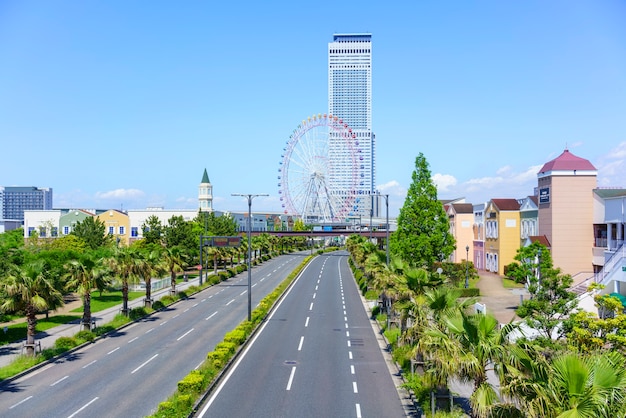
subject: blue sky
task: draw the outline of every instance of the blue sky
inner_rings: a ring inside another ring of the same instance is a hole
[[[254,200],[253,210],[280,211],[276,177],[283,145],[294,128],[307,116],[327,111],[327,45],[334,33],[368,32],[373,35],[373,126],[377,141],[377,183],[382,193],[390,193],[390,214],[395,217],[409,187],[416,156],[422,151],[429,164],[441,198],[463,197],[475,204],[494,198],[532,195],[539,167],[566,149],[596,165],[599,186],[626,187],[626,3],[620,0],[592,1],[417,1],[407,2],[319,1],[315,2],[103,1],[34,1],[4,0],[0,2],[0,185],[53,187],[55,207],[111,208],[197,208],[197,188],[206,167],[214,189],[214,207],[218,210],[247,210],[247,202],[232,193],[268,193]]]

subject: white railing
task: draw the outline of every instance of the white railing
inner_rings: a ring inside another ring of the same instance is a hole
[[[595,281],[602,284],[606,284],[605,282],[607,278],[611,276],[617,264],[621,262],[626,256],[626,249],[623,244],[612,254],[612,255],[605,263],[601,271],[597,273],[595,277]]]

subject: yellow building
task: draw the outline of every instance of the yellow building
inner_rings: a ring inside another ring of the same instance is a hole
[[[502,275],[504,274],[504,266],[512,263],[517,252],[520,247],[520,203],[515,199],[493,199],[488,202],[485,209],[485,240],[486,270]]]
[[[128,214],[114,209],[110,209],[97,215],[96,218],[105,224],[105,233],[114,237],[114,240],[119,244],[129,245],[130,241],[130,236],[129,232],[130,228],[130,223]]]

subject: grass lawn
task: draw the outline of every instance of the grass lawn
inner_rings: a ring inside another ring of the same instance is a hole
[[[508,289],[519,288],[524,288],[524,284],[521,284],[514,281],[506,278],[502,278],[502,281],[504,288]]]
[[[27,322],[14,324],[7,327],[7,332],[0,331],[0,345],[5,344],[23,339],[25,339],[27,334]],[[59,325],[65,324],[77,319],[81,319],[81,315],[57,315],[49,317],[49,319],[38,319],[36,327],[36,332],[41,332]]]
[[[112,307],[118,305],[122,303],[122,291],[115,291],[113,292],[103,292],[102,296],[100,296],[100,292],[92,292],[91,297],[91,309],[92,313],[98,312]],[[128,297],[129,301],[136,299],[145,295],[145,292],[129,292]],[[82,306],[71,311],[81,313],[84,311]]]

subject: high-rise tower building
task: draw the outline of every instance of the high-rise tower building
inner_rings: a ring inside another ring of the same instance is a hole
[[[2,202],[0,205],[2,219],[19,220],[24,221],[24,210],[52,210],[52,188],[40,188],[27,186],[29,187],[0,187],[0,199]]]
[[[372,51],[371,34],[334,34],[333,41],[328,44],[329,114],[340,117],[351,129],[359,143],[358,170],[358,185],[356,190],[342,190],[341,193],[354,193],[355,200],[353,216],[368,216],[372,214],[371,210],[377,206],[370,197],[375,191],[375,139],[372,126]],[[341,176],[351,176],[354,170],[346,165],[351,163],[346,159],[340,159],[332,161],[334,181],[339,187],[343,184],[355,184],[348,178],[342,181]],[[329,154],[331,159],[345,147],[338,143],[339,139],[330,137]],[[373,216],[379,215],[375,209]]]

